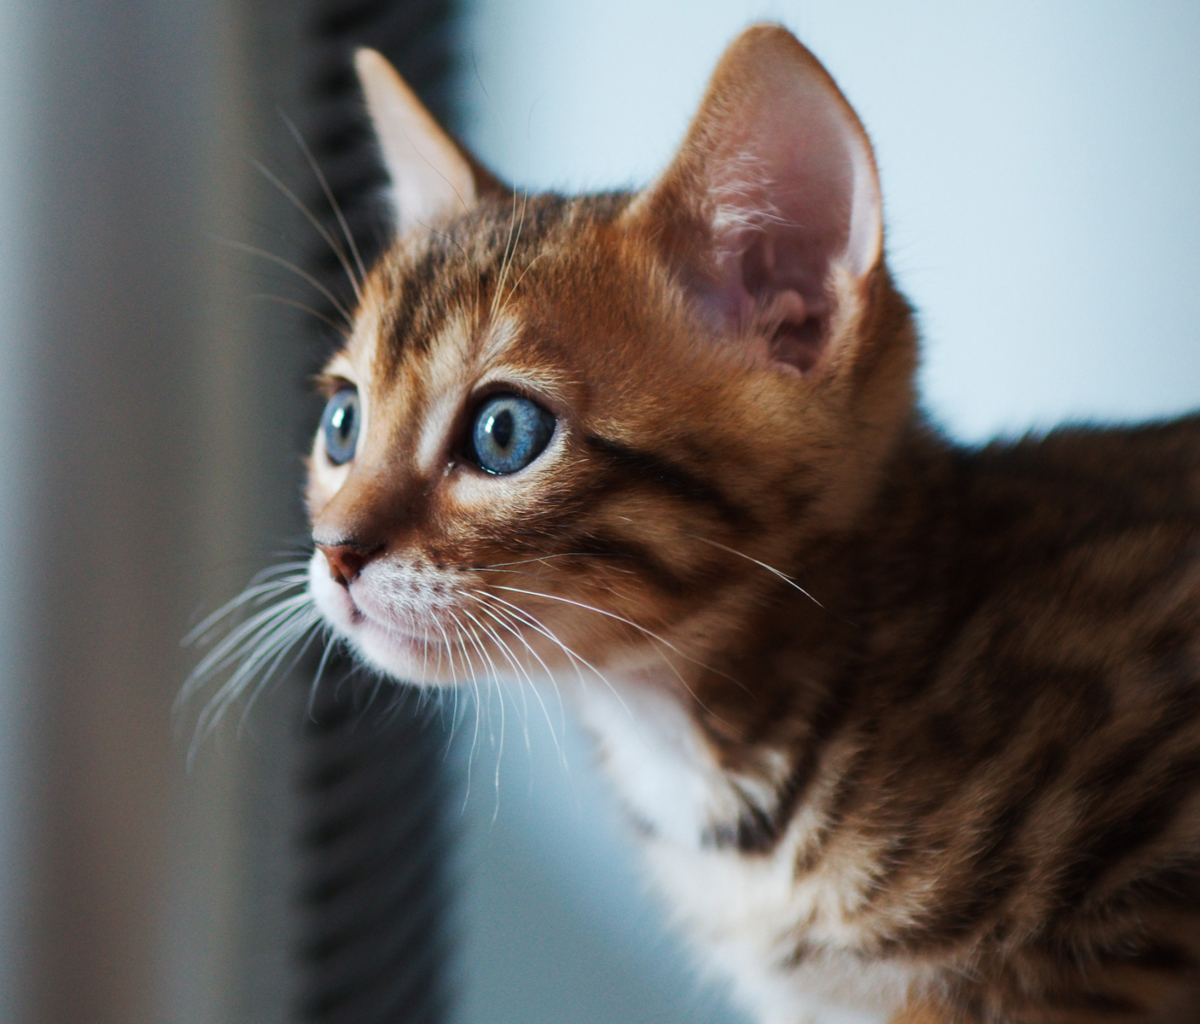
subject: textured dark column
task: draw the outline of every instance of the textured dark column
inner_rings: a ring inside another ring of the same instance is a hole
[[[347,664],[327,664],[304,741],[306,767],[301,781],[306,817],[300,837],[304,884],[301,893],[301,1020],[326,1024],[422,1024],[446,1020],[452,994],[450,980],[453,818],[447,810],[453,788],[445,763],[446,729],[413,692],[399,692],[388,682],[371,698],[375,681],[347,677]],[[451,5],[443,1],[332,2],[317,3],[305,59],[311,62],[304,132],[368,264],[387,238],[378,200],[383,181],[350,62],[354,46],[370,45],[388,56],[438,117],[446,118],[451,67]],[[353,299],[341,265],[328,246],[313,253],[314,272],[350,306]],[[309,198],[333,236],[341,231],[329,203],[319,193]]]

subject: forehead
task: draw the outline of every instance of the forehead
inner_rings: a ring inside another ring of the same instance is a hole
[[[381,383],[395,376],[408,357],[426,355],[435,342],[447,332],[461,336],[466,320],[478,323],[492,320],[528,273],[538,264],[543,272],[588,274],[585,266],[571,267],[588,261],[588,247],[577,243],[593,227],[611,222],[630,200],[627,192],[568,198],[552,194],[517,195],[484,198],[468,215],[444,227],[403,239],[383,257],[371,274],[356,333],[356,343],[371,346],[372,373]],[[502,321],[493,333],[503,333]]]

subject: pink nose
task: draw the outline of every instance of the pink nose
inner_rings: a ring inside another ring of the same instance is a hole
[[[323,553],[330,568],[332,578],[344,587],[348,587],[350,583],[358,577],[364,567],[381,548],[368,549],[355,543],[327,543],[315,542],[315,546]]]

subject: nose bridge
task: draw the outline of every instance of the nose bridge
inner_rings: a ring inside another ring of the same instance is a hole
[[[391,547],[413,514],[412,488],[406,486],[401,474],[393,467],[372,467],[355,465],[343,485],[313,520],[313,540],[320,545],[350,546],[362,550],[376,550]]]

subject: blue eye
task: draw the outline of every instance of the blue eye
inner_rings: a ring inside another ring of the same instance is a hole
[[[358,435],[360,418],[358,393],[355,388],[343,388],[330,398],[323,413],[321,427],[323,434],[326,452],[331,462],[338,465],[346,463],[354,457]]]
[[[533,401],[519,395],[495,395],[485,401],[477,413],[471,428],[470,440],[471,456],[483,470],[492,474],[503,475],[515,473],[532,463],[546,447],[554,431],[556,420],[552,414]]]

